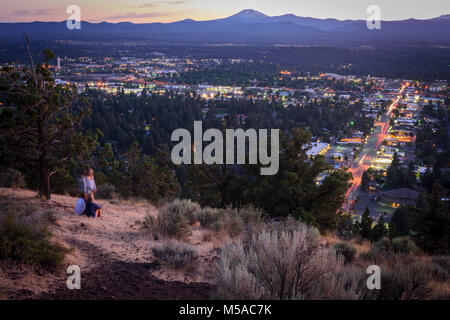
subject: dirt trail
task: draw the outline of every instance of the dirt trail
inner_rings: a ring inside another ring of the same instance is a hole
[[[76,216],[72,211],[76,198],[54,194],[51,201],[45,202],[38,200],[35,192],[26,190],[13,190],[0,188],[0,196],[13,198],[17,201],[26,201],[34,203],[43,210],[53,210],[57,218],[56,224],[51,226],[51,230],[56,240],[73,249],[67,257],[66,265],[78,265],[81,270],[81,290],[68,290],[66,286],[67,275],[62,271],[51,273],[43,271],[30,270],[22,266],[0,265],[0,288],[7,299],[145,299],[205,299],[209,297],[210,285],[206,283],[186,283],[178,281],[165,281],[154,276],[160,272],[159,264],[153,263],[150,247],[151,241],[149,236],[142,228],[142,222],[147,214],[157,215],[157,209],[146,202],[117,202],[102,200],[96,200],[102,207],[103,217],[94,219],[83,216]]]
[[[116,260],[104,264],[92,269],[82,275],[81,290],[68,290],[64,284],[59,286],[53,293],[46,293],[36,297],[37,299],[74,300],[107,300],[111,299],[130,300],[151,300],[184,299],[194,300],[197,299],[208,299],[210,287],[207,283],[186,283],[174,281],[166,281],[159,279],[152,275],[152,270],[157,269],[157,265],[150,263],[134,263]]]

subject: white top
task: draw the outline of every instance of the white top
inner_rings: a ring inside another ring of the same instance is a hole
[[[94,178],[90,179],[87,177],[84,178],[85,184],[85,193],[87,194],[91,194],[96,190],[96,186]]]

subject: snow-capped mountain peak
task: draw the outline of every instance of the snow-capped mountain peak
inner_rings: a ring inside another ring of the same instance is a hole
[[[256,10],[250,9],[246,9],[241,11],[240,12],[229,17],[226,19],[233,20],[241,20],[239,19],[246,20],[252,20],[268,18],[269,16],[266,15]]]

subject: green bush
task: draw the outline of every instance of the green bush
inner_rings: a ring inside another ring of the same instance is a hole
[[[107,184],[105,182],[105,184],[98,186],[98,190],[96,194],[96,197],[100,199],[108,199],[106,200],[116,199],[117,197],[117,195],[115,187],[113,185]]]
[[[157,261],[170,267],[176,269],[193,269],[194,265],[198,258],[198,255],[192,245],[175,240],[170,240],[162,243],[159,243],[153,246],[151,249]]]
[[[23,188],[27,185],[26,184],[24,176],[21,172],[11,168],[9,168],[5,170],[0,172],[0,185],[1,187],[12,188]]]
[[[337,255],[341,255],[344,257],[345,263],[349,263],[353,261],[356,255],[356,248],[351,244],[347,242],[339,242],[341,243],[336,243],[333,247],[333,248]]]
[[[412,240],[408,237],[397,237],[392,240],[392,247],[395,253],[409,254],[414,253],[418,251],[418,248]]]
[[[59,266],[63,263],[67,249],[58,244],[51,242],[50,238],[51,234],[45,225],[34,224],[27,221],[19,214],[15,214],[9,210],[0,214],[0,260],[10,259],[27,264],[35,264],[50,268],[55,268]]]

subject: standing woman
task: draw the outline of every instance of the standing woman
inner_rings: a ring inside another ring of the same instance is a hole
[[[97,191],[97,190],[94,177],[94,173],[93,169],[89,169],[86,177],[85,178],[85,192],[88,197],[91,195],[92,195],[92,202],[94,199],[94,195]]]
[[[84,169],[81,175],[77,180],[77,187],[79,192],[80,198],[87,199],[86,188],[86,177],[88,173],[88,169]]]

